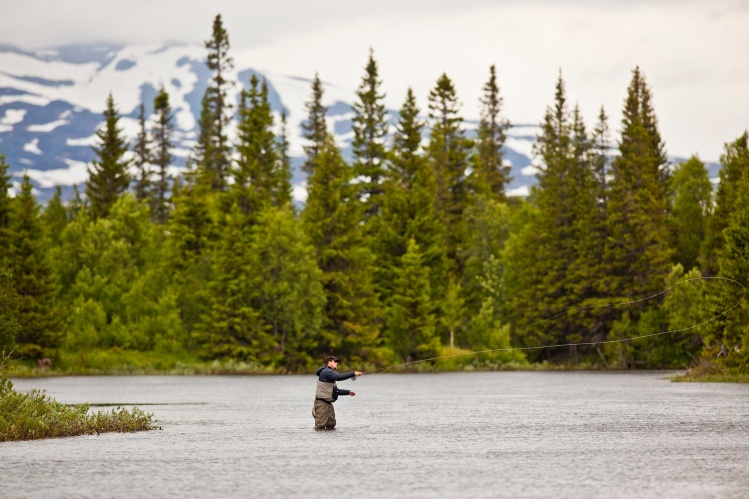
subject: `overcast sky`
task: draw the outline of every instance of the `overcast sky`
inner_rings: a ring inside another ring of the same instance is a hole
[[[566,1],[540,0],[379,0],[375,3],[353,0],[194,1],[182,0],[0,0],[0,42],[28,49],[76,43],[152,43],[175,42],[201,43],[210,36],[213,17],[221,12],[236,60],[258,70],[312,78],[317,71],[322,79],[353,91],[359,83],[370,47],[374,49],[389,107],[399,108],[409,85],[414,88],[421,108],[426,109],[428,92],[443,71],[454,80],[463,105],[463,115],[470,118],[478,116],[478,99],[490,65],[496,64],[506,117],[516,123],[538,123],[553,98],[557,73],[562,69],[571,103],[578,103],[590,128],[601,105],[605,105],[613,130],[619,130],[620,112],[632,69],[639,64],[652,88],[656,111],[669,154],[683,156],[697,153],[704,160],[717,160],[725,143],[737,138],[749,125],[749,0],[652,0],[648,1],[584,0]]]

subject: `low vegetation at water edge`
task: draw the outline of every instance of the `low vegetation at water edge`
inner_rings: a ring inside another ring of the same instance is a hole
[[[98,412],[89,414],[89,404],[82,404],[69,406],[52,399],[44,391],[33,390],[26,394],[16,391],[8,379],[0,379],[0,441],[12,441],[106,433],[111,432],[133,432],[157,429],[152,415],[137,408],[130,410],[120,407],[109,412]]]

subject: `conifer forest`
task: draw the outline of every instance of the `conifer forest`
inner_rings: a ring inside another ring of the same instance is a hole
[[[205,48],[212,79],[202,99],[199,134],[185,171],[176,178],[169,173],[174,122],[169,95],[163,89],[155,98],[151,117],[141,105],[140,132],[132,143],[124,137],[115,94],[108,98],[85,188],[65,200],[59,190],[43,207],[35,198],[29,176],[12,196],[8,163],[0,155],[0,352],[30,364],[44,358],[65,372],[101,371],[132,363],[169,371],[181,365],[243,366],[253,372],[310,372],[329,354],[344,357],[347,365],[374,368],[478,351],[505,350],[458,357],[452,368],[500,369],[548,365],[609,369],[688,368],[705,373],[749,373],[749,301],[741,300],[749,279],[749,136],[745,130],[725,139],[718,185],[711,183],[704,163],[696,155],[679,164],[670,163],[653,102],[653,92],[642,69],[633,67],[628,88],[622,88],[622,122],[611,124],[603,107],[596,123],[584,123],[579,109],[569,102],[562,73],[549,86],[549,101],[534,148],[539,180],[527,198],[506,196],[510,170],[502,153],[507,127],[498,68],[487,68],[477,133],[466,134],[458,92],[447,73],[437,80],[425,103],[408,90],[397,116],[388,116],[374,51],[365,62],[354,105],[353,160],[344,158],[326,122],[323,87],[318,76],[310,87],[305,126],[307,198],[303,205],[292,204],[291,167],[284,117],[271,112],[266,83],[254,76],[244,83],[226,80],[233,63],[228,33],[218,15]],[[240,102],[229,102],[229,88],[242,87]]]

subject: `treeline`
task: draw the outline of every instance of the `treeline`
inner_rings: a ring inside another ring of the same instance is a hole
[[[353,108],[353,161],[345,161],[328,127],[320,78],[313,80],[304,128],[308,198],[302,210],[292,206],[290,161],[283,113],[279,120],[271,111],[266,83],[254,76],[243,87],[238,105],[229,102],[231,61],[228,36],[218,15],[205,49],[212,78],[203,98],[198,137],[183,177],[171,178],[173,119],[168,94],[162,89],[155,99],[153,117],[140,112],[141,131],[132,145],[123,136],[114,99],[109,97],[85,191],[64,203],[59,191],[41,210],[26,176],[16,197],[9,197],[8,164],[0,162],[0,343],[28,358],[69,356],[84,365],[90,352],[110,350],[178,355],[186,352],[205,360],[232,359],[279,371],[306,371],[328,353],[344,356],[350,364],[386,365],[462,351],[589,342],[589,346],[527,349],[527,360],[595,364],[608,367],[702,367],[749,371],[749,309],[747,302],[701,327],[687,329],[725,311],[740,299],[741,287],[726,280],[692,280],[650,300],[640,301],[686,279],[715,276],[749,284],[749,150],[746,133],[725,147],[717,192],[712,187],[704,164],[696,156],[679,165],[669,164],[645,75],[636,67],[627,91],[619,137],[614,140],[604,109],[592,129],[585,125],[578,108],[569,105],[561,72],[535,146],[539,181],[527,199],[506,197],[509,171],[503,152],[508,123],[494,66],[483,88],[480,123],[474,138],[466,133],[454,84],[444,73],[429,94],[425,117],[410,89],[391,128],[374,54],[370,53]],[[492,361],[523,360],[517,352]],[[650,335],[640,341],[615,343],[610,341]],[[571,309],[576,311],[528,326]]]

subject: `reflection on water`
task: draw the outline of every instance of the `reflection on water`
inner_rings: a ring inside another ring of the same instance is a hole
[[[336,403],[338,430],[315,433],[310,413],[315,389],[315,376],[89,377],[13,380],[17,390],[44,389],[61,403],[87,403],[107,411],[111,405],[136,403],[154,414],[163,430],[132,434],[111,434],[26,442],[0,443],[0,497],[330,497],[522,497],[657,497],[662,498],[747,497],[749,482],[749,385],[669,383],[663,373],[503,373],[402,374],[373,374],[339,384],[356,390],[357,397],[344,397]]]

